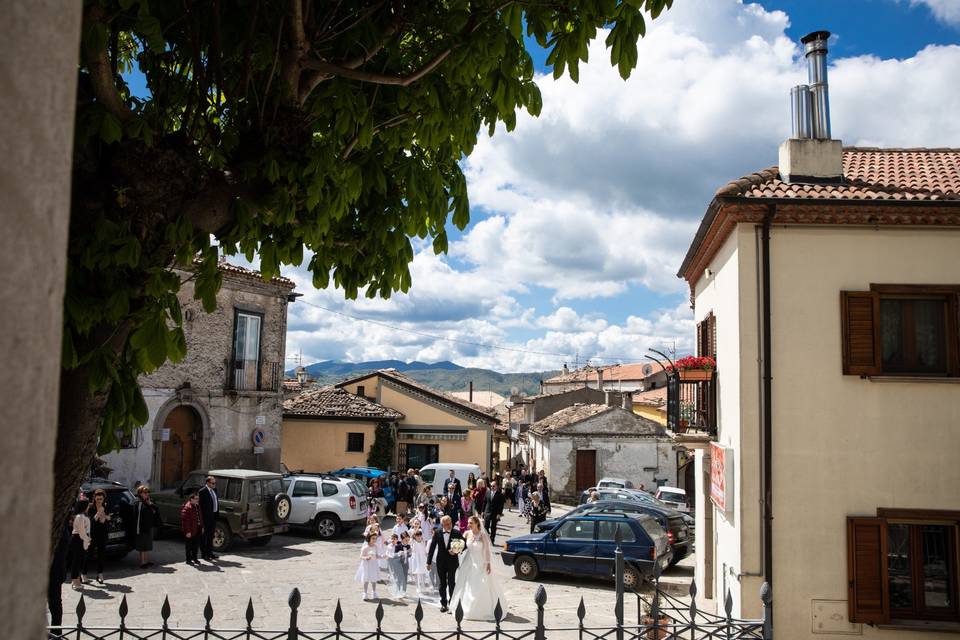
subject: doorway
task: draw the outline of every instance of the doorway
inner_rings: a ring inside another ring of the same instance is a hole
[[[200,452],[202,440],[202,424],[199,416],[193,408],[186,405],[181,405],[174,408],[167,416],[164,422],[161,438],[161,488],[176,487],[197,467],[201,459]]]
[[[405,468],[419,469],[428,464],[434,464],[439,462],[439,445],[417,444],[406,444],[406,451]]]
[[[596,450],[577,450],[576,461],[576,490],[578,493],[592,487],[596,486]]]

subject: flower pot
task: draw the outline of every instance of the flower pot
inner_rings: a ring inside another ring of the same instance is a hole
[[[684,381],[692,381],[711,380],[713,372],[712,370],[697,369],[689,369],[685,370],[680,370],[679,373],[680,379]]]
[[[645,637],[649,640],[663,640],[671,635],[671,631],[669,626],[672,622],[671,618],[662,615],[657,622],[658,627],[653,627],[654,623],[654,619],[649,616],[645,616],[642,621],[643,625],[650,628],[645,631]]]

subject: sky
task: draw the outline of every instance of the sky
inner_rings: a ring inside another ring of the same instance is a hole
[[[687,285],[675,275],[714,192],[730,180],[776,164],[778,146],[789,134],[789,87],[806,81],[806,69],[797,43],[805,32],[831,30],[829,75],[833,134],[847,145],[918,147],[960,147],[960,0],[763,0],[755,4],[731,0],[675,0],[673,8],[651,24],[639,47],[639,65],[627,82],[610,66],[602,35],[591,47],[589,63],[581,66],[580,84],[550,76],[544,51],[533,50],[544,106],[539,119],[520,114],[515,131],[498,130],[492,138],[483,133],[474,153],[463,162],[472,209],[471,224],[462,232],[452,228],[449,254],[436,256],[428,243],[415,241],[411,292],[383,300],[346,301],[340,290],[313,290],[305,268],[284,268],[303,296],[289,307],[287,358],[302,354],[303,363],[337,359],[355,362],[378,359],[441,361],[514,372],[642,360],[650,348],[690,353],[695,333]]]

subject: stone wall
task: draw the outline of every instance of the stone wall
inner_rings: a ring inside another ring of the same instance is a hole
[[[668,439],[660,437],[613,437],[584,435],[572,437],[552,437],[549,443],[549,457],[544,461],[548,467],[546,471],[556,498],[576,504],[580,494],[576,489],[576,458],[578,450],[596,450],[596,480],[606,477],[617,477],[630,480],[638,489],[642,483],[645,489],[652,490],[659,485],[675,485],[677,472],[676,459],[672,444]]]

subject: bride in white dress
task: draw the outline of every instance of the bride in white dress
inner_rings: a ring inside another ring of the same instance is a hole
[[[450,609],[455,611],[458,603],[462,606],[465,618],[471,620],[493,621],[496,605],[499,599],[503,618],[506,614],[506,602],[502,592],[492,572],[492,545],[477,516],[470,516],[469,521],[469,530],[465,536],[466,544],[456,576],[456,585],[450,603]]]

